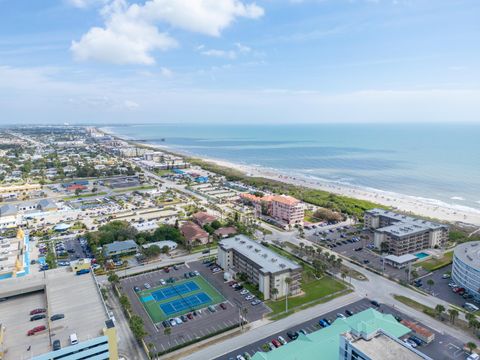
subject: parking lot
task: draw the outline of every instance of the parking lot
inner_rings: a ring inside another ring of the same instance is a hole
[[[231,352],[215,359],[216,360],[226,360],[237,359],[238,354],[248,358],[242,354],[248,353],[252,357],[257,351],[264,351],[261,346],[281,336],[288,342],[293,341],[288,337],[287,332],[297,332],[302,329],[308,334],[320,329],[319,320],[325,318],[331,320],[335,320],[337,312],[344,314],[347,309],[355,313],[357,313],[372,307],[369,299],[363,299],[344,307],[339,308],[334,311],[320,315],[316,318],[273,335],[257,341],[257,342]],[[462,350],[463,342],[448,335],[443,335],[431,329],[428,329],[435,333],[435,340],[430,343],[417,347],[417,349],[435,360],[460,359],[462,360],[467,358],[468,354]],[[413,320],[412,318],[392,308],[385,305],[381,305],[377,310],[385,313],[389,313],[402,319]]]
[[[263,303],[255,306],[251,305],[251,301],[246,301],[239,291],[236,291],[223,280],[223,272],[212,273],[211,269],[200,262],[194,262],[179,266],[177,271],[170,266],[168,274],[163,270],[138,275],[120,280],[121,284],[131,303],[133,311],[143,318],[148,335],[145,342],[154,344],[154,351],[160,352],[181,344],[192,341],[240,324],[240,309],[246,309],[245,318],[250,322],[260,319],[270,311]],[[184,273],[198,271],[214,288],[220,292],[225,299],[225,310],[218,305],[215,305],[216,312],[212,312],[205,308],[197,311],[197,315],[187,321],[172,327],[170,334],[165,334],[162,324],[154,324],[143,306],[134,290],[135,286],[144,289],[144,283],[157,284],[162,279],[173,277],[177,279],[184,279]]]
[[[342,255],[363,264],[368,267],[378,271],[383,272],[389,276],[401,280],[407,280],[407,274],[405,269],[398,269],[388,265],[383,266],[382,257],[378,254],[374,252],[369,248],[373,246],[372,234],[367,231],[363,231],[351,226],[327,230],[323,230],[309,231],[308,239],[316,243]],[[418,268],[417,273],[421,276],[427,273],[423,268]]]
[[[466,299],[451,290],[453,289],[447,285],[453,280],[449,277],[447,278],[443,278],[443,275],[451,272],[451,265],[440,269],[433,272],[429,275],[421,279],[422,286],[418,287],[432,295],[457,306],[463,306],[467,302],[473,303],[480,307],[480,305],[472,299]],[[431,278],[434,282],[434,286],[429,286],[427,282]]]

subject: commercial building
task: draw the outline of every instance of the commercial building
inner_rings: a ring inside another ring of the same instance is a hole
[[[429,248],[443,248],[448,240],[449,226],[424,220],[382,209],[373,209],[365,212],[364,219],[365,227],[374,231],[374,244],[377,249],[385,251],[397,256],[414,253]]]
[[[25,231],[19,228],[15,238],[4,238],[0,239],[0,280],[11,278],[22,277],[29,274],[30,270],[30,253],[29,249],[30,245],[28,232]]]
[[[475,241],[471,242],[467,242],[459,245],[454,249],[452,270],[451,275],[452,280],[459,286],[465,288],[468,293],[474,296],[475,299],[480,300],[480,241]]]
[[[270,195],[259,197],[249,193],[240,194],[241,199],[245,202],[253,204],[255,207],[256,216],[267,216],[273,219],[280,225],[285,227],[289,227],[297,225],[303,225],[304,219],[304,207],[301,201],[290,196],[284,195]]]
[[[126,240],[124,241],[116,241],[109,244],[104,245],[103,248],[104,255],[107,257],[123,255],[127,254],[131,254],[137,252],[138,247],[134,240]]]
[[[383,314],[373,309],[368,309],[345,319],[337,318],[332,325],[306,335],[300,334],[296,340],[267,353],[259,352],[253,356],[251,360],[289,360],[293,359],[312,360],[320,359],[325,360],[433,360],[420,352],[406,345],[400,338],[410,333],[410,329],[397,322],[391,314]]]
[[[3,352],[2,360],[16,360],[20,359],[49,360],[59,359],[66,360],[117,360],[118,356],[116,331],[114,322],[109,316],[93,274],[76,275],[68,268],[59,268],[21,278],[5,280],[0,287],[0,298],[5,298],[0,309],[0,317],[4,334],[3,342],[0,346]],[[45,318],[30,322],[29,312],[35,309],[44,309]],[[39,326],[45,327],[32,335],[26,335],[29,331]],[[53,351],[53,343],[59,341],[61,349]],[[57,315],[58,320],[52,320],[53,315]],[[72,343],[71,339],[76,337],[77,341]]]
[[[393,255],[389,255],[385,257],[384,258],[385,264],[389,265],[396,268],[401,269],[419,260],[415,255],[410,254],[406,254],[404,255],[399,256]]]
[[[245,274],[250,282],[258,286],[265,300],[275,297],[281,297],[287,294],[294,295],[301,293],[300,283],[301,275],[301,267],[297,264],[269,249],[244,235],[237,235],[220,241],[218,247],[218,264],[226,271],[234,275]],[[289,285],[284,281],[288,278],[292,281]],[[277,294],[271,292],[275,287]]]

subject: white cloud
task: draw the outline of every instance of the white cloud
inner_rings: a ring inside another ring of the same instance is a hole
[[[173,77],[173,71],[165,67],[163,67],[159,70],[161,71],[161,75],[167,78],[169,78]]]
[[[235,51],[229,50],[229,51],[214,49],[209,49],[211,50],[206,50],[201,52],[202,55],[214,57],[225,58],[230,59],[234,59],[236,58],[236,54]]]
[[[68,4],[77,8],[81,8],[82,9],[87,8],[93,6],[101,5],[105,4],[110,0],[66,0]]]
[[[139,106],[139,104],[133,101],[129,100],[125,100],[124,103],[125,108],[127,108],[129,110],[133,110],[138,108]]]
[[[262,16],[265,11],[254,3],[246,4],[239,0],[148,0],[143,5],[134,3],[130,5],[124,0],[113,0],[102,8],[101,14],[105,17],[105,27],[93,27],[77,41],[72,42],[71,50],[75,59],[80,61],[93,60],[118,64],[153,64],[155,60],[152,54],[155,50],[167,50],[177,46],[177,41],[165,32],[160,32],[157,27],[158,23],[166,23],[172,27],[213,36],[219,36],[224,29],[232,24],[236,19],[241,17],[255,19]],[[70,0],[77,3],[77,6],[91,0]]]

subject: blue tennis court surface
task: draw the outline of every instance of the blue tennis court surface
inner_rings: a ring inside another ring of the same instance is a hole
[[[191,292],[199,289],[199,286],[195,282],[191,281],[182,284],[171,286],[167,288],[160,289],[151,293],[151,294],[156,301],[159,302],[166,299]]]
[[[197,294],[186,297],[168,302],[160,305],[160,307],[164,313],[168,316],[172,314],[180,312],[189,309],[198,307],[200,305],[210,302],[211,299],[206,293],[202,292]]]

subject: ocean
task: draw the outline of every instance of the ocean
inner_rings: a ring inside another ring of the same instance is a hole
[[[421,198],[435,204],[448,204],[460,208],[466,207],[480,210],[480,125],[472,124],[314,124],[266,125],[173,124],[110,126],[102,129],[124,138],[141,140],[147,143],[165,146],[182,153],[271,169],[287,174],[360,187],[392,192]]]

